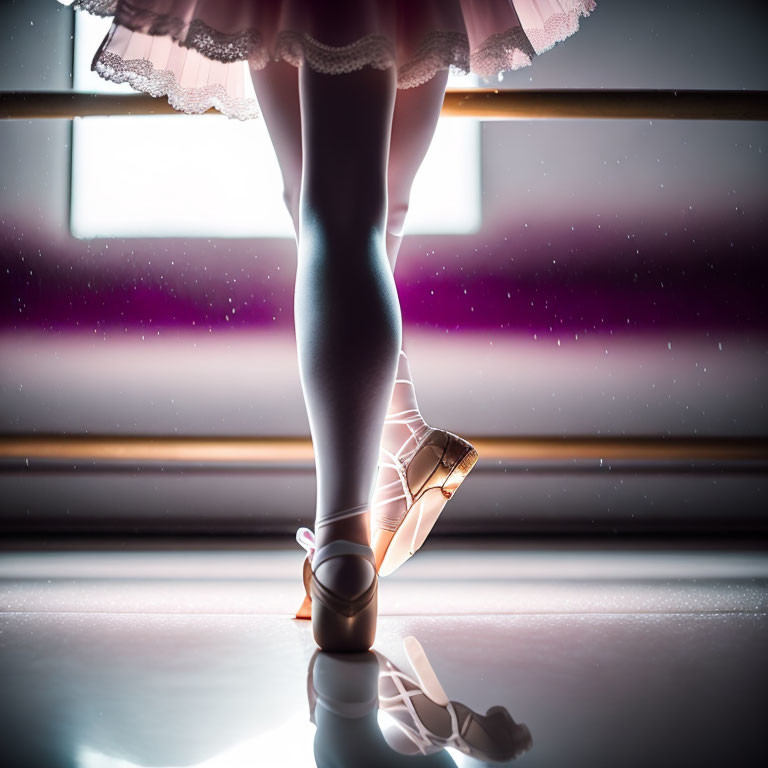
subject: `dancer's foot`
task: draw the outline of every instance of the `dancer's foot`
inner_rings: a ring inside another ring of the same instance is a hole
[[[401,349],[394,389],[384,427],[380,449],[379,468],[372,504],[372,543],[379,572],[383,576],[391,573],[420,548],[436,521],[446,503],[477,461],[477,452],[467,441],[444,430],[432,428],[421,415],[416,398],[412,375],[406,353]]]
[[[307,550],[304,568],[305,600],[296,617],[301,618],[312,618],[313,634],[320,648],[327,651],[355,652],[368,650],[373,643],[376,628],[378,579],[372,549],[364,542],[335,537],[345,530],[354,531],[354,527],[345,527],[352,518],[364,518],[367,524],[367,504],[336,512],[321,519],[315,526],[322,535],[319,547],[311,530],[302,527],[297,534],[297,539]]]
[[[395,531],[408,512],[410,496],[402,481],[402,467],[408,464],[417,451],[420,442],[431,429],[419,409],[409,362],[405,351],[401,348],[393,392],[384,425],[380,447],[377,479],[372,501],[371,536],[373,542],[377,530]],[[381,563],[381,555],[375,549],[378,568]]]
[[[372,545],[380,575],[389,575],[414,554],[423,544],[447,502],[451,498],[478,460],[478,453],[471,444],[462,438],[445,430],[428,427],[427,431],[412,451],[408,453],[382,451],[379,479],[372,503]]]

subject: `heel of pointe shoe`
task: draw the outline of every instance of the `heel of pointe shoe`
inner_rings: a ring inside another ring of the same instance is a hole
[[[377,589],[368,604],[359,611],[351,615],[346,615],[318,599],[312,600],[312,625],[315,642],[324,651],[340,653],[354,653],[368,651],[374,643],[377,623]]]
[[[335,540],[315,552],[310,584],[312,607],[312,627],[315,641],[323,651],[348,653],[368,651],[376,638],[378,575],[375,569],[375,559],[370,547],[345,540]],[[317,577],[316,571],[324,562],[339,557],[354,557],[366,560],[371,565],[372,581],[362,592],[353,598],[342,597]]]

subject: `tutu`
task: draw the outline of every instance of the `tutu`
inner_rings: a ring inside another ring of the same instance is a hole
[[[101,16],[114,16],[112,26],[94,56],[91,68],[104,78],[156,96],[166,96],[173,108],[194,115],[213,107],[231,118],[248,119],[259,115],[248,68],[262,69],[272,61],[283,61],[330,74],[350,72],[365,66],[397,69],[397,88],[413,88],[429,80],[440,70],[477,74],[484,78],[499,77],[502,72],[531,65],[531,60],[578,30],[580,16],[588,16],[597,4],[592,0],[334,0],[58,0],[65,4]]]

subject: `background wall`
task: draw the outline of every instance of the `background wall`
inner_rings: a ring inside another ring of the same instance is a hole
[[[396,273],[420,403],[428,421],[463,434],[537,434],[766,435],[766,204],[768,196],[765,123],[743,121],[496,121],[482,124],[483,227],[475,236],[406,237]],[[68,230],[70,123],[66,121],[4,121],[0,128],[0,431],[6,434],[48,432],[126,434],[309,434],[295,367],[292,316],[295,247],[290,240],[137,239],[75,240]],[[310,470],[273,474],[236,469],[179,474],[168,467],[102,469],[41,466],[5,465],[0,478],[0,525],[19,531],[44,526],[90,530],[109,524],[212,530],[284,531],[311,516],[313,480]],[[707,0],[641,4],[626,0],[602,0],[577,34],[535,60],[532,67],[506,74],[502,88],[767,88],[766,8],[763,2],[733,2],[728,9]],[[639,529],[660,524],[754,525],[760,519],[764,484],[761,473],[696,476],[648,472],[530,473],[527,468],[483,466],[483,461],[447,511],[442,531],[550,530],[568,524],[587,530]],[[0,4],[0,90],[70,88],[73,11],[51,0],[27,0]],[[126,162],[118,147],[109,162]]]

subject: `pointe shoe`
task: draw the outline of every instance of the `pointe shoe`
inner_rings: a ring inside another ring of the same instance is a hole
[[[447,747],[456,749],[471,757],[481,761],[505,762],[519,757],[532,747],[532,739],[528,726],[516,722],[503,706],[490,707],[483,716],[461,703],[449,700],[422,647],[416,638],[411,636],[403,639],[403,648],[415,674],[415,679],[404,673],[380,654],[379,697],[379,709],[388,716],[390,727],[383,731],[385,739],[392,749],[403,754],[433,754]]]
[[[306,555],[303,562],[302,577],[305,593],[301,605],[295,614],[295,618],[301,620],[311,620],[312,616],[311,580],[312,574],[312,563],[315,551],[315,539],[313,531],[305,527],[297,529],[296,540],[306,551]]]
[[[318,646],[325,651],[346,653],[367,651],[372,646],[376,633],[378,575],[375,570],[375,563],[371,547],[338,538],[314,552],[310,567],[309,588],[312,604],[311,612],[313,635]],[[327,561],[338,557],[354,557],[366,559],[371,565],[372,581],[357,597],[349,599],[339,594],[320,580],[317,575],[318,568]]]
[[[370,547],[343,539],[335,540],[316,550],[314,533],[309,528],[300,528],[296,535],[297,542],[307,551],[303,567],[303,578],[306,594],[302,605],[295,615],[297,619],[311,619],[315,641],[322,650],[340,652],[358,652],[367,651],[373,643],[376,629],[378,576],[372,551]],[[353,598],[348,598],[337,593],[316,576],[316,571],[324,562],[337,557],[355,557],[364,559],[371,563],[373,577],[370,585]],[[317,523],[317,528],[367,513],[368,503],[330,513]]]
[[[396,469],[403,492],[395,498],[405,498],[406,512],[398,522],[376,516],[376,507],[389,503],[392,499],[374,503],[372,509],[372,544],[378,572],[382,576],[391,574],[420,548],[429,534],[447,502],[451,498],[478,460],[478,453],[470,443],[457,435],[441,429],[429,428],[406,461],[396,454],[386,453],[386,457],[379,465]]]

